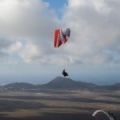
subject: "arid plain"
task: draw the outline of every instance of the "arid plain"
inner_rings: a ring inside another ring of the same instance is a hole
[[[52,91],[44,93],[40,92],[39,93],[23,92],[1,92],[0,95],[0,120],[93,120],[92,115],[93,112],[98,109],[102,109],[111,111],[117,118],[117,120],[120,120],[120,91],[94,91],[81,90],[77,91]]]

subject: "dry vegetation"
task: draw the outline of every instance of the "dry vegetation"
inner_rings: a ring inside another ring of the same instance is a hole
[[[71,120],[75,119],[76,120],[92,120],[91,114],[97,109],[103,109],[108,110],[112,112],[116,115],[117,119],[120,120],[120,95],[120,91],[111,91],[113,92],[106,91],[102,92],[78,91],[63,91],[60,93],[36,93],[16,92],[1,92],[0,95],[0,119],[3,120],[50,120],[50,119],[55,120],[67,120],[67,119]]]

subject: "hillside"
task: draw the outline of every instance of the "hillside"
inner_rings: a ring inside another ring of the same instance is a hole
[[[120,90],[120,83],[117,83],[113,85],[105,86],[99,86],[93,83],[89,83],[80,81],[75,81],[69,78],[60,77],[56,77],[56,78],[45,84],[37,85],[32,84],[23,82],[9,83],[11,84],[4,85],[4,89],[7,90],[12,90],[16,91],[25,90],[29,91],[30,89],[30,91],[33,90],[37,91],[44,90],[59,90],[57,89],[62,90]],[[1,87],[1,90],[3,90],[3,87]]]
[[[98,86],[92,83],[88,83],[79,81],[75,81],[69,78],[57,77],[56,78],[46,84],[43,85],[44,88],[59,89],[94,89]]]
[[[14,82],[16,83],[12,83],[5,85],[4,84],[4,89],[15,90],[20,90],[27,89],[31,89],[35,87],[33,84],[22,82]]]

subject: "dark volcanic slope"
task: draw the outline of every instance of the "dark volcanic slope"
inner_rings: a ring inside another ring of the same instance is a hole
[[[87,89],[92,88],[90,89],[96,88],[96,85],[92,83],[88,83],[79,81],[75,81],[69,78],[57,77],[48,83],[43,85],[43,87],[47,88],[56,89]]]

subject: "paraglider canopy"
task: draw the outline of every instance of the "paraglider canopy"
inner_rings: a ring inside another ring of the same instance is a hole
[[[94,116],[96,120],[105,120],[103,119],[108,120],[116,120],[116,117],[111,113],[107,111],[103,110],[97,110],[92,114],[93,118]]]
[[[65,28],[61,29],[56,29],[54,32],[54,47],[59,47],[63,44],[65,44],[68,40],[70,36],[70,28]]]

